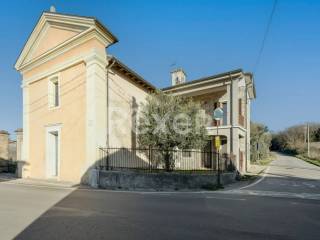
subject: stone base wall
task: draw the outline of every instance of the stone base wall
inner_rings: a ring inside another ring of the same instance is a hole
[[[138,189],[171,190],[196,189],[210,189],[215,187],[217,183],[217,174],[194,174],[172,173],[151,173],[124,171],[99,171],[98,182],[99,188],[110,189],[120,189],[133,190]],[[236,181],[236,171],[231,173],[221,173],[221,183],[225,185]]]

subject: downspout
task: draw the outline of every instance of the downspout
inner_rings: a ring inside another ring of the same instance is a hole
[[[114,64],[116,59],[112,58],[112,62],[107,66],[107,74],[106,89],[107,99],[106,97],[107,105],[107,112],[106,110],[107,116],[106,116],[107,118],[107,132],[106,147],[108,148],[110,147],[109,142],[109,71]]]
[[[230,153],[233,154],[233,124],[234,126],[233,121],[233,83],[231,74],[229,74],[230,78],[230,121],[231,125],[230,132]]]
[[[246,115],[245,121],[246,119],[245,123],[246,127],[246,137],[245,146],[246,158],[245,171],[248,172],[248,128],[249,126],[250,128],[250,122],[249,125],[248,127],[248,92],[247,82],[245,86],[245,90],[246,102],[245,110],[246,114],[245,117]]]

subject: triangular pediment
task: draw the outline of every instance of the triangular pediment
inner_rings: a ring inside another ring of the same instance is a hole
[[[23,63],[27,62],[33,59],[50,50],[75,36],[81,32],[87,29],[86,27],[81,28],[77,28],[77,26],[67,25],[53,23],[47,22],[49,23],[46,23],[39,35],[35,40],[33,45],[30,50]]]
[[[60,46],[77,38],[77,36],[83,35],[84,32],[90,29],[97,29],[111,39],[110,43],[117,41],[114,36],[94,18],[60,14],[48,12],[44,12],[35,27],[27,41],[17,61],[15,66],[17,70],[22,68],[32,62],[35,61],[48,53],[53,51]]]

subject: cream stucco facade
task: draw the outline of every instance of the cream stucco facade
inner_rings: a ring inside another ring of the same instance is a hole
[[[136,133],[137,113],[148,95],[156,89],[155,87],[114,57],[107,55],[108,47],[117,42],[116,37],[94,18],[60,14],[53,12],[44,12],[35,27],[25,45],[14,67],[22,74],[23,110],[23,142],[21,159],[24,163],[22,171],[22,177],[49,179],[74,182],[87,181],[88,171],[100,160],[99,147],[136,147]],[[230,148],[239,149],[248,149],[248,129],[250,102],[249,92],[239,90],[243,84],[246,89],[252,78],[248,75],[239,72],[232,74],[232,80],[225,80],[207,84],[182,84],[164,90],[173,94],[181,94],[191,96],[200,101],[208,95],[212,98],[212,92],[219,93],[220,101],[225,98],[228,105],[228,124],[219,128],[222,134],[233,141],[226,151],[233,152]],[[245,126],[241,126],[238,121],[238,111],[236,107],[239,97],[244,98],[245,106],[246,122]],[[215,127],[208,126],[209,135],[214,135]],[[247,141],[240,143],[239,136],[245,137]]]

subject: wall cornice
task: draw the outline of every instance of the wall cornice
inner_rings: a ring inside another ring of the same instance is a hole
[[[21,87],[23,88],[34,82],[38,81],[42,79],[57,73],[65,69],[73,66],[78,64],[82,62],[87,63],[90,59],[98,61],[102,64],[106,65],[107,60],[105,58],[105,62],[103,62],[102,57],[103,54],[99,50],[95,49],[93,49],[90,51],[82,54],[72,58],[68,59],[68,60],[61,63],[44,71],[29,78],[27,78],[23,79]]]
[[[102,37],[98,30],[93,28],[91,28],[79,34],[54,48],[47,52],[41,55],[30,62],[20,67],[18,70],[23,74],[28,71],[46,62],[51,60],[64,53],[88,41],[92,39],[96,39],[106,46],[109,44],[106,39],[102,38]]]

